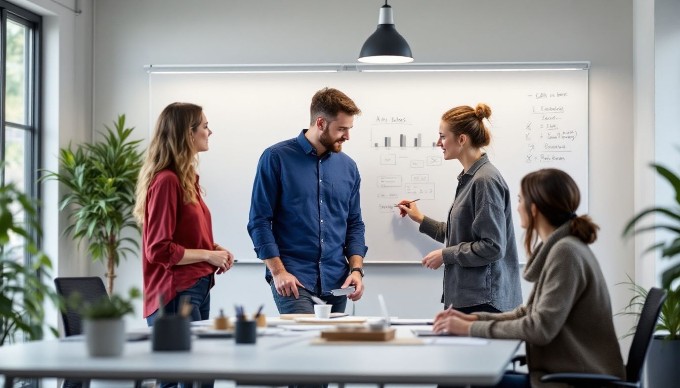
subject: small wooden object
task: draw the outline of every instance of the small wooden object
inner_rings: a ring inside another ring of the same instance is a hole
[[[226,330],[230,329],[229,324],[228,318],[224,315],[222,308],[220,311],[220,315],[214,319],[214,328],[217,330]]]
[[[257,324],[257,327],[266,327],[267,325],[266,317],[264,314],[260,313],[255,316],[255,320]]]
[[[336,329],[332,329],[321,331],[321,338],[322,338],[328,341],[389,341],[395,338],[396,329],[390,328],[379,330],[372,330],[364,327],[350,330],[345,329],[341,330]]]

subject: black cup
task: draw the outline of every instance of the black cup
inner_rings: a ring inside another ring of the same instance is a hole
[[[235,323],[235,343],[240,344],[252,344],[256,343],[257,331],[257,322],[253,320],[237,320]]]
[[[191,348],[191,339],[190,322],[188,318],[177,315],[158,316],[154,321],[152,333],[152,351],[189,351]]]

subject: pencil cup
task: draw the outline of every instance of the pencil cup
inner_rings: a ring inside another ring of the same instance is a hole
[[[152,335],[152,351],[189,351],[191,348],[191,339],[190,322],[188,318],[176,315],[157,317],[153,324]]]
[[[235,323],[235,343],[240,344],[252,344],[256,343],[257,333],[257,322],[254,320],[237,320]]]

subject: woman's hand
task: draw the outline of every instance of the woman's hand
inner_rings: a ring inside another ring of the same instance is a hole
[[[466,314],[450,307],[438,313],[435,317],[433,325],[433,332],[437,333],[469,336],[472,322],[478,320],[478,316],[471,314]]]
[[[439,249],[431,252],[422,259],[422,265],[427,268],[435,270],[439,268],[443,263],[443,250]]]
[[[472,322],[478,320],[478,316],[473,314],[466,314],[459,311],[450,307],[444,310],[443,310],[436,315],[434,321],[436,322],[441,319],[449,317],[455,317],[463,320]]]
[[[442,318],[435,321],[433,327],[433,332],[443,334],[450,334],[464,336],[470,336],[470,329],[472,325],[472,321],[463,320],[455,316],[447,316]]]
[[[419,210],[415,202],[415,201],[405,199],[400,201],[398,205],[400,212],[401,217],[408,215],[412,220],[420,224],[424,220],[424,216]]]
[[[211,251],[207,251],[207,257],[206,261],[217,268],[216,274],[221,274],[229,270],[233,266],[234,258],[233,254],[229,251],[219,245],[215,244],[215,250]]]

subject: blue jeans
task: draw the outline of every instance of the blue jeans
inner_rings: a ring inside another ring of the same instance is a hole
[[[158,308],[163,308],[164,314],[173,315],[178,314],[180,306],[180,300],[184,295],[188,296],[192,309],[190,316],[191,321],[209,320],[210,300],[210,285],[212,281],[212,274],[198,279],[196,283],[188,289],[181,291],[170,301],[164,306]],[[170,382],[160,381],[159,383],[162,388],[171,388],[178,387],[183,388],[192,386],[192,382]],[[157,310],[146,318],[148,326],[153,326],[154,319],[159,315],[159,310]],[[213,382],[201,383],[201,388],[213,388]]]
[[[197,321],[209,319],[210,301],[210,284],[212,275],[201,277],[193,286],[188,289],[178,292],[178,294],[164,306],[164,313],[166,314],[173,315],[178,313],[180,305],[180,300],[182,296],[189,296],[192,309],[190,316],[191,321]],[[157,309],[153,314],[146,318],[148,326],[152,326],[155,319],[159,312]]]
[[[298,287],[299,297],[297,300],[294,296],[280,296],[276,290],[274,281],[272,280],[270,285],[275,303],[280,314],[293,314],[314,313],[314,307],[315,302],[311,299],[312,294],[332,305],[331,312],[345,312],[347,301],[347,296],[317,295],[304,288]],[[302,385],[289,385],[288,388],[324,388],[328,386],[327,384],[306,384]]]
[[[332,305],[332,312],[339,312],[344,313],[346,308],[347,300],[347,296],[317,295],[304,288],[298,287],[299,297],[297,300],[294,296],[282,296],[277,293],[274,282],[272,279],[270,285],[275,303],[280,314],[305,314],[314,313],[314,307],[315,302],[311,299],[311,295],[316,296]]]

